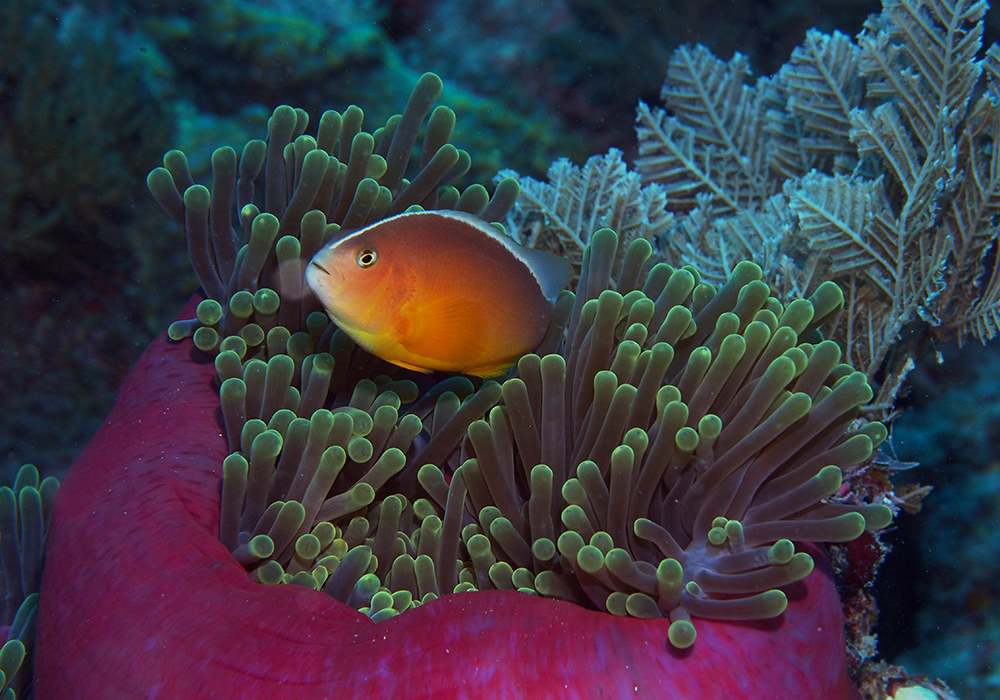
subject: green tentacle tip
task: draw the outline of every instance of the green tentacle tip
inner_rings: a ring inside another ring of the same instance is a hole
[[[284,573],[283,567],[277,562],[272,560],[266,562],[256,569],[255,573],[258,581],[263,584],[268,585],[275,585],[281,583],[283,579]]]
[[[667,589],[679,589],[683,582],[683,566],[675,559],[669,558],[661,561],[657,569],[657,577],[660,587]]]
[[[245,342],[246,347],[256,347],[264,342],[265,336],[263,329],[257,323],[250,323],[240,329],[238,337]]]
[[[199,322],[204,326],[213,326],[219,323],[222,319],[223,311],[221,304],[217,301],[213,299],[204,299],[198,305],[196,309],[196,316]]]
[[[730,542],[732,546],[743,547],[745,543],[743,526],[741,522],[736,520],[729,520],[723,527],[727,538]]]
[[[556,553],[555,543],[550,538],[539,538],[533,542],[531,548],[533,556],[542,561],[548,561],[552,560]]]
[[[789,563],[792,559],[795,553],[795,546],[789,539],[782,539],[774,543],[770,548],[768,554],[768,559],[769,563],[777,565],[783,565]]]
[[[294,260],[300,256],[301,250],[301,245],[298,239],[294,236],[290,235],[286,235],[281,237],[275,246],[275,253],[279,261]]]
[[[254,309],[259,313],[268,316],[277,313],[280,303],[279,294],[273,290],[268,288],[261,288],[254,293],[253,300]]]
[[[656,602],[650,597],[643,593],[631,593],[626,600],[626,610],[630,616],[642,619],[654,619],[661,618],[662,614]]]
[[[843,474],[840,468],[834,465],[829,465],[820,470],[812,479],[822,490],[824,497],[833,495],[838,491],[843,481]]]
[[[711,544],[716,546],[720,546],[725,543],[726,539],[727,539],[725,529],[718,527],[712,527],[707,536],[708,539]]]
[[[176,149],[171,149],[164,154],[163,159],[164,168],[171,172],[189,170],[188,161],[186,155],[182,150]]]
[[[192,336],[200,323],[196,319],[188,319],[186,320],[176,321],[170,324],[167,331],[168,338],[172,341],[176,342]]]
[[[393,609],[398,612],[402,612],[412,607],[413,607],[413,596],[410,590],[404,589],[392,593],[393,603]]]
[[[28,487],[38,488],[39,482],[39,473],[37,467],[32,464],[28,463],[23,465],[19,468],[15,478],[13,489],[14,493],[19,493],[23,488]]]
[[[398,611],[392,608],[385,608],[373,613],[370,617],[373,622],[377,623],[396,616],[400,614]]]
[[[737,264],[733,271],[731,278],[740,281],[744,284],[762,279],[763,275],[763,271],[761,267],[755,263],[751,261],[744,260]]]
[[[317,588],[315,576],[311,572],[301,571],[293,575],[288,582],[291,585],[295,585],[307,588],[315,589]]]
[[[247,291],[242,290],[235,293],[229,300],[229,307],[230,311],[236,318],[243,319],[248,319],[251,315],[253,311],[253,295]]]
[[[231,378],[241,378],[243,373],[241,358],[235,351],[228,349],[222,347],[224,343],[220,343],[220,352],[215,358],[214,362],[215,370],[221,382]]]
[[[371,442],[365,438],[356,436],[349,439],[347,450],[347,454],[351,460],[357,463],[362,463],[368,461],[373,455],[373,446]]]
[[[493,199],[499,207],[512,206],[519,195],[521,190],[519,182],[515,179],[507,176],[498,183],[493,195]]]
[[[372,596],[370,607],[370,613],[373,616],[383,610],[392,609],[394,601],[391,593],[386,590],[380,590]]]
[[[7,642],[0,649],[0,670],[6,678],[11,678],[20,668],[24,660],[26,653],[25,645],[19,640],[15,639]]]
[[[246,384],[241,378],[231,377],[223,381],[220,390],[220,397],[223,402],[232,401],[244,401],[246,394]]]
[[[694,644],[697,634],[694,625],[688,620],[678,620],[671,623],[668,629],[668,639],[672,646],[678,649],[685,649],[690,647]]]
[[[892,522],[893,516],[891,509],[887,506],[883,505],[875,505],[865,508],[863,516],[865,521],[865,530],[872,531],[883,529]]]
[[[324,312],[314,311],[307,316],[306,325],[308,331],[311,336],[315,335],[317,337],[325,331],[329,323],[329,318]]]
[[[577,565],[584,571],[588,573],[593,574],[601,570],[604,565],[604,555],[598,547],[591,545],[586,545],[577,552]]]
[[[252,538],[248,544],[248,550],[258,559],[263,559],[272,555],[275,549],[273,540],[268,535],[257,535]]]
[[[245,457],[238,453],[232,453],[223,460],[223,464],[224,478],[240,478],[241,475],[245,479],[248,472],[248,463]]]
[[[699,441],[699,435],[692,427],[684,427],[677,431],[675,438],[675,443],[678,449],[688,453],[692,452],[697,448]]]
[[[804,552],[800,552],[794,555],[790,563],[790,576],[794,576],[794,580],[801,580],[810,574],[813,570],[815,565],[814,561],[810,555]]]
[[[867,424],[861,428],[861,432],[871,438],[874,447],[876,447],[886,440],[888,436],[888,430],[884,424],[878,421],[874,421]]]
[[[443,90],[443,81],[438,75],[432,72],[426,72],[420,76],[413,90],[413,93],[431,101],[436,100],[440,95]]]
[[[275,430],[268,429],[254,437],[251,444],[251,461],[258,459],[272,460],[276,458],[280,452],[283,442],[282,434]]]
[[[220,338],[218,332],[212,328],[202,326],[195,331],[193,335],[193,340],[195,347],[205,352],[210,352],[218,347]]]
[[[815,308],[817,317],[822,317],[827,315],[843,306],[845,299],[843,291],[835,282],[829,281],[824,281],[816,290],[810,298],[810,300]]]
[[[721,418],[713,414],[707,414],[700,419],[697,430],[700,438],[709,441],[714,441],[721,433],[723,426]]]
[[[222,169],[235,169],[237,162],[237,158],[235,150],[231,147],[226,146],[218,148],[212,153],[211,160],[213,168],[217,170]]]
[[[160,198],[170,195],[177,190],[172,176],[166,168],[158,167],[152,170],[147,176],[147,186],[150,191],[155,197]]]
[[[646,238],[636,238],[630,243],[628,253],[637,256],[644,260],[649,258],[652,253],[652,245]]]
[[[777,617],[787,609],[788,601],[786,594],[782,590],[773,589],[752,597],[755,601],[759,614],[756,616],[760,619],[767,619]]]
[[[298,557],[304,560],[313,561],[319,554],[322,547],[319,539],[315,534],[307,533],[298,538],[295,545],[295,552]]]
[[[847,542],[855,539],[861,535],[866,529],[866,519],[860,512],[851,512],[839,516],[828,521],[831,526],[831,531],[827,541],[832,542]]]
[[[353,589],[354,594],[360,599],[369,604],[374,596],[378,591],[381,584],[377,576],[372,573],[366,573],[359,578]]]
[[[244,339],[237,335],[233,335],[225,337],[219,344],[220,353],[229,351],[235,354],[240,362],[245,358],[248,347]]]
[[[623,617],[628,615],[628,611],[626,606],[629,595],[620,591],[614,591],[608,595],[605,603],[605,607],[608,612],[616,616]]]
[[[210,193],[207,187],[195,184],[186,189],[183,195],[184,204],[187,209],[196,212],[207,212],[210,202]]]

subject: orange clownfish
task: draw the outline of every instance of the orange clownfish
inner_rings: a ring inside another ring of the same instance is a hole
[[[573,275],[570,262],[547,252],[523,247],[494,226],[468,213],[445,210],[409,212],[390,217],[331,242],[317,253],[307,267],[306,280],[334,322],[363,349],[395,365],[422,372],[445,371],[486,377],[499,375],[539,344],[548,326],[556,297]]]

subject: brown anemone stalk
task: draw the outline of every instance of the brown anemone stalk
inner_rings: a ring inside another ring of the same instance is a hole
[[[503,382],[450,378],[435,385],[360,352],[315,309],[301,285],[302,264],[343,226],[358,226],[409,207],[453,207],[496,222],[510,206],[517,187],[502,182],[492,200],[477,186],[462,193],[439,185],[467,169],[467,158],[447,143],[454,115],[439,108],[431,115],[418,175],[402,177],[420,125],[441,88],[436,76],[422,77],[404,113],[371,136],[361,130],[360,110],[324,114],[316,138],[304,136],[305,114],[280,107],[270,121],[268,141],[216,152],[214,193],[195,184],[176,151],[150,177],[150,188],[187,234],[192,259],[207,296],[147,350],[126,382],[111,415],[68,474],[54,507],[38,622],[35,691],[38,698],[505,698],[509,697],[858,698],[845,667],[842,612],[820,542],[848,540],[888,523],[888,508],[836,502],[842,470],[865,461],[885,428],[855,421],[872,391],[829,341],[803,342],[843,300],[833,284],[784,307],[771,297],[756,265],[741,263],[720,290],[701,283],[696,270],[648,264],[650,243],[634,241],[616,266],[617,235],[596,231],[584,256],[577,293],[560,296],[549,333]],[[254,181],[263,167],[267,183],[263,214],[255,203]],[[244,236],[231,226],[234,201]]]

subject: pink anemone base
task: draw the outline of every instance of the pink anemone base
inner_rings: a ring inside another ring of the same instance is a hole
[[[847,676],[841,607],[824,555],[816,547],[809,550],[820,564],[810,576],[787,590],[791,604],[780,619],[759,623],[729,623],[695,620],[699,636],[694,647],[681,653],[669,646],[666,621],[620,618],[511,591],[449,595],[380,624],[320,592],[294,586],[265,586],[255,583],[218,540],[221,464],[226,451],[212,363],[194,359],[191,342],[171,343],[162,335],[144,353],[122,388],[111,414],[68,473],[55,506],[41,596],[34,679],[36,700],[144,698],[369,698],[601,698],[847,700],[861,697]],[[181,316],[191,318],[195,298]]]

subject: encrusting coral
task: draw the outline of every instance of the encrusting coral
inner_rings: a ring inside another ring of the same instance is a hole
[[[305,113],[279,107],[270,121],[268,141],[215,152],[213,192],[194,184],[178,151],[148,177],[155,197],[188,234],[189,252],[206,294],[193,319],[170,326],[173,341],[188,337],[215,362],[198,366],[175,344],[154,343],[105,428],[81,459],[90,482],[71,472],[74,497],[57,503],[43,617],[38,690],[59,698],[60,682],[88,697],[106,686],[136,694],[153,685],[261,693],[290,672],[321,696],[333,682],[354,692],[388,696],[411,683],[496,697],[542,684],[572,697],[601,688],[614,692],[672,684],[662,697],[683,697],[707,681],[715,685],[701,697],[731,697],[735,688],[792,697],[857,697],[846,676],[836,604],[826,570],[811,575],[819,549],[796,542],[845,541],[890,522],[889,507],[839,502],[842,470],[863,463],[886,434],[882,424],[857,421],[858,409],[873,396],[864,375],[841,363],[837,345],[814,337],[814,329],[844,302],[832,283],[784,307],[771,296],[757,265],[743,262],[720,289],[704,283],[694,268],[647,267],[653,248],[639,237],[617,265],[618,236],[608,228],[594,233],[582,259],[577,293],[560,295],[548,335],[503,383],[454,377],[435,384],[362,353],[328,321],[302,287],[302,266],[341,227],[356,227],[412,206],[456,208],[495,222],[507,214],[518,190],[508,179],[491,198],[479,185],[460,192],[442,185],[468,168],[468,156],[447,143],[455,115],[442,107],[431,113],[417,175],[403,177],[421,124],[441,89],[437,76],[423,76],[402,115],[371,135],[361,131],[361,110],[324,113],[315,138],[304,136]],[[165,680],[161,665],[99,660],[100,646],[118,633],[140,645],[144,634],[172,653],[184,639],[205,654],[185,676]],[[81,593],[61,593],[73,576],[106,577],[107,597],[127,608],[141,607],[149,628],[128,629]],[[390,679],[378,668],[403,651],[384,646],[390,630],[423,630],[409,672]],[[461,638],[485,627],[517,644],[491,651],[488,679],[460,675],[484,662]],[[729,644],[749,655],[758,647],[768,672],[739,677],[717,654]],[[633,673],[605,632],[654,649]],[[66,629],[80,654],[63,663],[50,646]],[[149,438],[109,455],[109,445],[126,437],[133,420]],[[539,669],[533,656],[553,643],[567,655]],[[580,661],[598,643],[611,675]],[[352,630],[373,666],[349,659]],[[711,622],[774,618],[791,607],[781,625]],[[203,425],[220,404],[225,436]],[[310,644],[309,662],[286,666],[301,644]],[[107,557],[129,562],[128,575],[113,574]],[[581,633],[550,636],[541,620]],[[104,499],[101,518],[92,518],[96,497]],[[807,642],[785,632],[802,625]],[[234,203],[244,235],[232,227]],[[332,599],[366,613],[372,624]],[[204,383],[215,374],[219,397]],[[264,171],[263,197],[253,182]],[[446,658],[427,656],[443,645]]]

